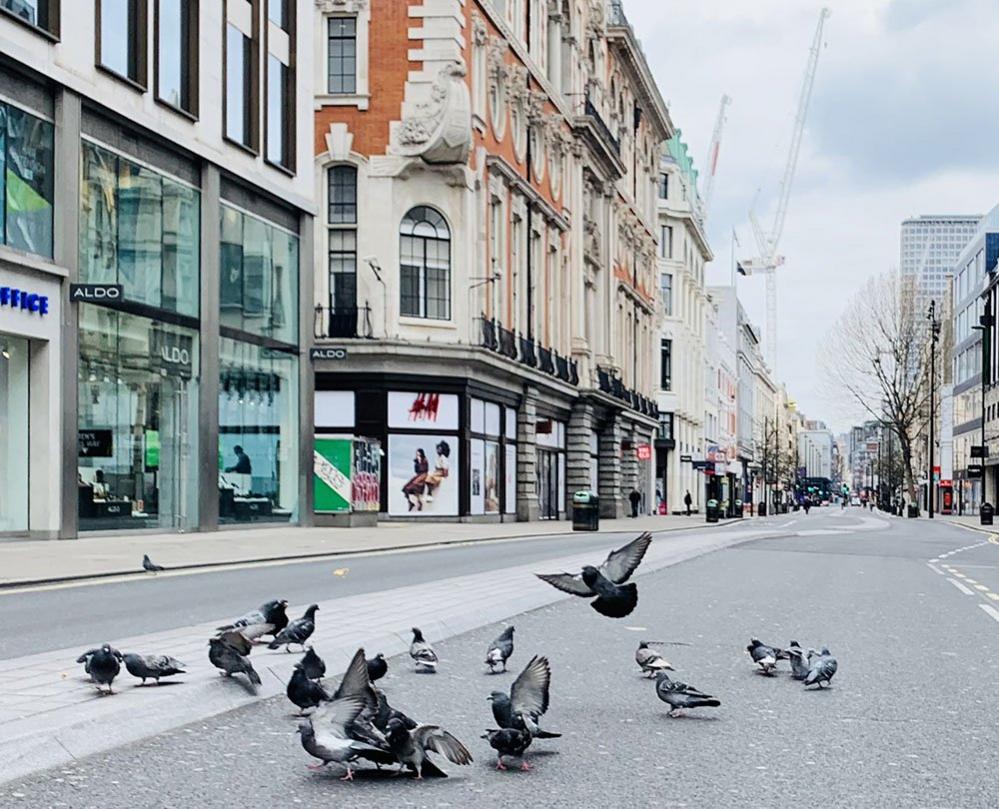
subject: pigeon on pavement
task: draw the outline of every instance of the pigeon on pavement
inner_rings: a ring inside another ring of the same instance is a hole
[[[758,664],[762,672],[767,675],[772,675],[776,669],[778,657],[778,653],[776,649],[763,643],[757,638],[753,637],[746,649],[754,662]]]
[[[79,664],[83,664],[86,675],[91,675],[89,679],[93,680],[90,668],[90,662],[93,655],[99,651],[99,647],[87,650],[78,657],[75,662]]]
[[[510,728],[525,730],[534,738],[548,739],[559,738],[562,734],[540,730],[539,719],[549,708],[550,674],[550,666],[546,657],[534,656],[512,685],[509,696],[501,691],[493,691],[487,699],[491,701],[493,717],[501,729]]]
[[[603,615],[614,618],[622,618],[633,612],[638,600],[637,586],[633,583],[625,584],[641,562],[652,540],[651,534],[646,532],[621,548],[610,553],[604,563],[598,568],[588,565],[583,567],[581,574],[535,574],[540,578],[558,589],[576,596],[587,598],[597,596],[591,603],[591,607]]]
[[[416,627],[412,627],[413,639],[410,648],[410,656],[414,661],[418,671],[436,672],[438,663],[438,658],[436,653],[432,646],[425,640],[420,629]]]
[[[501,729],[488,729],[482,738],[487,739],[491,747],[497,751],[497,770],[508,770],[503,761],[504,757],[521,760],[521,769],[526,771],[532,769],[531,765],[524,759],[524,754],[532,739],[530,733],[525,730],[521,730],[514,728],[505,728]]]
[[[315,629],[315,614],[319,609],[318,605],[312,603],[301,617],[290,621],[287,626],[276,634],[273,641],[267,647],[273,650],[284,645],[287,652],[291,652],[291,644],[299,644],[304,652],[304,644],[311,636]]]
[[[89,659],[89,672],[93,681],[97,686],[99,691],[102,685],[106,687],[106,694],[113,694],[112,683],[120,670],[121,653],[106,643],[99,648],[95,650]]]
[[[721,704],[719,700],[684,683],[671,680],[666,671],[662,671],[657,674],[656,693],[660,700],[670,705],[669,716],[676,716],[682,709],[702,707],[717,707]]]
[[[285,611],[288,603],[286,600],[272,600],[238,618],[230,624],[216,628],[221,632],[239,630],[249,641],[255,641],[262,636],[267,634],[276,635],[288,625],[288,619]]]
[[[286,687],[286,693],[290,701],[298,707],[303,714],[306,709],[316,707],[323,701],[329,701],[331,697],[319,682],[309,679],[304,671],[300,666],[296,665]]]
[[[428,751],[440,753],[453,763],[465,766],[474,762],[471,753],[458,739],[448,732],[435,725],[419,725],[411,731],[400,718],[394,717],[389,720],[387,738],[389,746],[399,763],[404,767],[408,767],[416,773],[417,780],[423,780],[424,774],[436,777],[447,777],[446,773],[437,766],[427,755]]]
[[[348,696],[325,703],[318,708],[310,719],[300,724],[298,729],[303,747],[309,754],[321,760],[321,765],[309,765],[309,769],[317,770],[332,762],[344,765],[347,771],[342,780],[353,781],[353,771],[351,764],[359,758],[365,758],[379,764],[396,764],[396,756],[386,747],[382,748],[350,738],[347,728],[353,724],[366,705],[361,696]]]
[[[312,647],[309,647],[301,659],[298,664],[305,672],[307,677],[314,680],[320,679],[325,675],[326,671],[325,663]]]
[[[416,728],[418,724],[408,716],[390,705],[384,692],[376,688],[373,688],[377,702],[375,711],[372,714],[372,722],[375,727],[383,733],[388,733],[388,723],[393,718],[398,718],[405,725],[407,729],[412,730]]]
[[[838,662],[831,654],[827,647],[823,647],[816,656],[813,650],[809,650],[808,657],[809,670],[804,680],[805,687],[817,684],[821,690],[823,683],[831,684],[831,680],[838,668]]]
[[[154,679],[158,686],[160,678],[185,673],[185,665],[174,658],[166,655],[152,655],[144,656],[133,653],[125,653],[123,657],[124,664],[129,673],[142,680],[141,684],[145,685],[146,679]]]
[[[509,626],[504,630],[502,634],[495,639],[488,650],[485,662],[490,668],[490,673],[495,673],[495,666],[502,665],[502,671],[506,672],[506,664],[508,659],[512,656],[514,648],[513,639],[513,635],[515,630],[514,626]]]
[[[670,663],[657,651],[649,647],[649,643],[645,641],[641,641],[635,653],[635,658],[636,662],[640,667],[643,673],[649,676],[654,676],[657,672],[665,670],[674,670]]]
[[[370,681],[374,682],[380,679],[386,675],[388,669],[388,665],[386,660],[384,654],[380,653],[373,658],[366,661]]]
[[[156,572],[166,570],[163,566],[153,563],[147,553],[143,556],[142,565],[144,570],[148,572]]]
[[[805,653],[796,640],[792,640],[785,651],[790,662],[792,678],[796,680],[803,680],[808,676],[809,666],[805,657]]]
[[[245,674],[253,686],[260,685],[261,681],[248,657],[251,644],[240,632],[228,631],[217,637],[211,638],[209,642],[209,659],[215,667],[219,668],[227,678],[239,672]]]

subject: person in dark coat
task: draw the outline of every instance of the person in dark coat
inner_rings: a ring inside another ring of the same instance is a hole
[[[637,489],[633,489],[629,495],[629,500],[631,504],[632,514],[631,513],[632,518],[637,518],[639,515],[639,507],[641,500],[641,494]]]
[[[691,516],[692,497],[688,489],[684,497],[683,501],[685,506],[686,512],[686,516]]]
[[[224,471],[228,473],[245,474],[252,474],[251,462],[248,456],[240,445],[234,446],[234,453],[237,459],[236,463],[232,466],[226,467]]]

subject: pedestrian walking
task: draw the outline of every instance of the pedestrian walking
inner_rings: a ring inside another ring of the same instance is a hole
[[[639,506],[641,499],[641,494],[637,489],[633,489],[629,495],[629,500],[631,504],[632,514],[631,513],[632,518],[637,518],[639,515]]]
[[[692,497],[688,489],[683,500],[685,507],[686,512],[686,516],[691,516]]]

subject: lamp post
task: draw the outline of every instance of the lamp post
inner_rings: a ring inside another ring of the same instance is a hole
[[[986,441],[986,386],[992,383],[989,372],[991,364],[991,328],[995,323],[995,317],[991,311],[989,294],[990,296],[991,284],[982,296],[984,300],[983,313],[979,318],[979,325],[971,326],[973,330],[980,331],[982,335],[981,355],[982,357],[981,376],[981,438],[982,456],[979,460],[982,469],[981,486],[981,495],[979,499],[979,509],[986,501],[985,453]]]
[[[934,514],[934,441],[935,399],[935,360],[936,346],[939,339],[941,325],[936,316],[935,300],[931,300],[929,306],[927,317],[930,322],[931,334],[931,353],[929,433],[929,440],[928,455],[929,465],[927,485],[927,497],[928,517],[933,520]]]

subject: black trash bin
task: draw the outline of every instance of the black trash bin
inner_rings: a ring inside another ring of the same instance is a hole
[[[763,517],[767,516],[767,506],[765,502],[759,502],[757,510],[758,516]]]
[[[919,515],[919,509],[917,505],[913,504],[909,504],[907,508],[907,518],[917,518]]]
[[[980,512],[980,525],[993,525],[995,510],[991,504],[986,502],[981,505]]]
[[[734,516],[740,519],[744,517],[743,510],[743,501],[740,499],[735,499],[735,511]]]
[[[578,491],[573,494],[572,503],[572,522],[574,531],[599,531],[599,498],[595,493],[588,491]]]
[[[719,520],[719,502],[715,499],[709,499],[706,504],[706,522],[713,523],[717,523]]]

